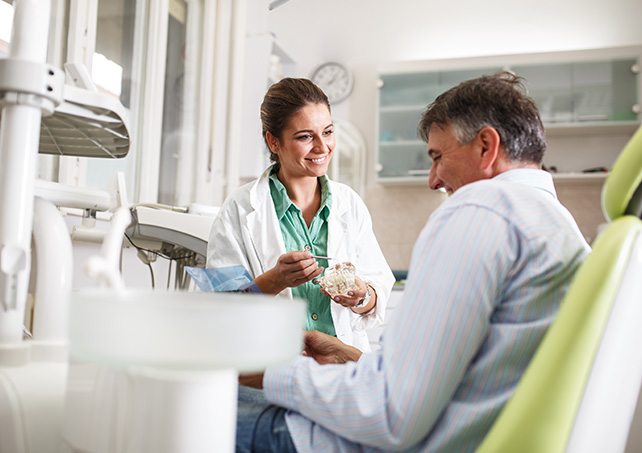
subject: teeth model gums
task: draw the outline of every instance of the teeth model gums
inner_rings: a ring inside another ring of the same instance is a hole
[[[346,262],[342,262],[329,267],[326,271],[323,277],[319,278],[319,283],[325,290],[329,294],[333,297],[340,295],[347,295],[348,291],[356,289],[355,281],[356,269],[352,263]]]

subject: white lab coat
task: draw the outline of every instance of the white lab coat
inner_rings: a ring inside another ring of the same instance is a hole
[[[349,186],[329,180],[332,202],[328,222],[327,254],[338,262],[349,261],[355,265],[358,275],[375,289],[377,296],[377,303],[374,311],[366,315],[360,315],[331,301],[331,313],[337,336],[340,340],[365,352],[371,350],[365,329],[380,325],[384,319],[385,310],[393,283],[394,277],[375,238],[369,213],[361,198]],[[214,221],[210,233],[207,256],[207,267],[219,267],[242,264],[254,278],[275,266],[280,255],[286,252],[279,223],[269,188],[269,167],[260,178],[241,187],[228,197]],[[280,295],[292,298],[292,291],[288,287]]]

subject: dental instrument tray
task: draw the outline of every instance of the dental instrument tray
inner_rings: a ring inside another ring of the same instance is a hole
[[[165,254],[173,257],[184,256],[186,251],[196,253],[199,259],[197,265],[204,266],[207,253],[207,244],[210,228],[213,221],[213,216],[207,215],[193,214],[186,212],[178,212],[158,207],[138,205],[132,207],[132,223],[126,232],[132,240],[139,239],[158,242],[158,247],[147,243],[148,247],[156,248]]]

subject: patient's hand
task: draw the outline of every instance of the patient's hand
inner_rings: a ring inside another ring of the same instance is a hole
[[[250,387],[261,389],[263,388],[263,373],[257,373],[253,374],[243,374],[239,375],[238,382],[240,385],[244,385]]]
[[[336,364],[345,363],[349,361],[357,361],[360,357],[362,353],[359,349],[348,345],[342,342],[337,338],[318,331],[306,331],[304,337],[304,355],[311,357],[320,364]]]

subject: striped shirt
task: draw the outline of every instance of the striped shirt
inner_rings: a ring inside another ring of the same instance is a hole
[[[382,348],[345,365],[320,365],[310,358],[300,357],[287,366],[267,369],[264,378],[264,392],[269,401],[289,409],[286,420],[297,451],[426,451],[461,452],[474,451],[511,395],[552,320],[576,270],[588,253],[589,247],[569,212],[558,202],[551,176],[542,170],[518,169],[505,172],[494,178],[469,184],[459,189],[433,213],[415,244],[404,295],[382,338]]]

